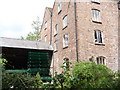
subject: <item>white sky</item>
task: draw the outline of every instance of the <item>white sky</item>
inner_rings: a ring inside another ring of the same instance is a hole
[[[32,21],[36,20],[37,16],[39,16],[41,20],[41,22],[42,22],[44,14],[45,8],[46,7],[53,7],[54,1],[56,0],[0,0],[0,37],[5,37],[16,38],[20,38],[21,36],[25,36],[31,31],[33,31],[31,24],[32,24]]]

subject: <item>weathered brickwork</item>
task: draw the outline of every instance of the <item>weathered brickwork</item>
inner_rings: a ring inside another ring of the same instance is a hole
[[[52,8],[50,8],[46,7],[44,16],[42,25],[41,30],[41,40],[46,42],[50,43],[50,38],[51,24],[51,20]],[[45,39],[46,36],[46,41]],[[46,25],[45,26],[45,24],[46,24]]]
[[[52,30],[54,34],[54,30],[55,24],[58,24],[58,33],[55,37],[53,33],[52,38],[52,43],[54,46],[54,41],[57,40],[58,40],[58,48],[57,52],[54,52],[54,66],[55,64],[54,68],[55,70],[60,72],[62,71],[60,67],[62,64],[63,66],[64,58],[68,58],[72,63],[75,63],[76,61],[76,46],[75,48],[76,44],[75,31],[75,27],[74,23],[75,25],[74,21],[75,23],[74,14],[74,3],[70,3],[67,2],[63,3],[62,4],[62,10],[58,15],[58,9],[57,11],[58,5],[60,3],[55,3],[53,10],[53,16],[52,18],[53,22],[52,26],[53,28]],[[64,34],[68,34],[69,40],[68,44],[69,42],[69,44],[67,48],[63,48],[63,36]],[[68,24],[66,28],[63,28],[63,24],[62,22],[63,18],[66,14],[68,18]]]
[[[50,23],[49,30],[47,31],[46,29],[46,31],[42,29],[41,33],[42,41],[46,33],[52,36],[52,38],[51,40],[53,48],[54,48],[54,43],[57,39],[58,43],[58,50],[53,52],[53,61],[51,65],[54,69],[54,71],[61,72],[62,72],[62,69],[60,67],[62,64],[63,66],[64,58],[68,58],[71,63],[72,61],[72,65],[74,65],[77,61],[77,52],[75,51],[78,51],[78,61],[89,61],[91,57],[94,57],[94,61],[96,62],[96,58],[100,56],[106,57],[105,58],[106,66],[113,70],[118,70],[119,64],[118,66],[119,57],[120,59],[119,52],[120,51],[118,47],[119,46],[120,46],[118,42],[120,41],[119,37],[119,30],[118,26],[120,21],[119,18],[120,12],[118,9],[118,2],[116,1],[113,1],[109,2],[100,2],[100,4],[95,3],[91,2],[77,2],[76,4],[73,2],[62,2],[62,9],[60,13],[58,13],[58,8],[59,2],[55,2],[52,11],[52,19],[49,16],[48,12],[46,11],[43,23],[44,24],[45,20]],[[100,10],[101,17],[101,21],[100,23],[94,22],[92,20],[92,9],[95,9]],[[96,44],[95,41],[95,34],[94,36],[95,30],[100,30],[102,33],[103,41],[104,42],[100,44]],[[63,47],[63,36],[66,34],[68,34],[68,47],[64,48]],[[67,16],[68,23],[67,27],[63,28],[63,18],[66,14]],[[58,31],[57,35],[54,35],[54,31],[56,23],[57,25],[58,23]],[[77,47],[76,48],[76,43],[79,46]],[[50,30],[51,24],[52,26],[52,28]],[[50,21],[52,20],[52,22],[53,23],[49,22]],[[75,18],[75,14],[76,16],[76,21]],[[76,34],[77,36],[77,41],[76,38]],[[50,37],[47,38],[50,40]],[[77,31],[77,35],[76,33]]]
[[[104,56],[106,59],[106,66],[107,66],[113,70],[117,70],[118,68],[118,11],[117,2],[101,2],[100,4],[92,3],[87,3],[83,2],[85,3],[77,3],[77,23],[78,37],[79,49],[78,47],[79,53],[79,60],[81,60],[88,61],[90,57],[94,56],[94,59],[99,56]],[[91,10],[93,9],[97,9],[101,11],[102,23],[103,24],[95,23],[93,22],[91,18]],[[95,45],[94,38],[94,30],[101,30],[103,33],[103,45]]]

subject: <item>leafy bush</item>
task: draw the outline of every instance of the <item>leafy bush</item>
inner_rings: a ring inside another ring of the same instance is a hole
[[[119,71],[115,73],[115,79],[114,79],[112,87],[115,89],[118,89],[119,90],[120,86],[120,71]]]
[[[72,74],[74,78],[74,80],[72,84],[72,87],[79,88],[112,88],[113,81],[114,79],[114,75],[112,71],[105,66],[100,64],[99,65],[91,62],[78,62],[74,67],[72,73]]]
[[[68,66],[66,67],[67,66],[62,66],[62,67],[64,71],[60,74],[58,74],[56,73],[55,77],[53,79],[53,88],[65,88],[63,89],[68,88],[66,89],[70,88],[68,89],[72,88],[70,89],[75,88],[77,89],[82,88],[113,88],[113,86],[117,80],[118,84],[119,86],[119,84],[118,80],[115,79],[114,74],[112,71],[105,66],[100,64],[99,65],[91,62],[79,62],[74,66],[72,71],[71,72],[69,68],[68,70]]]
[[[55,88],[70,89],[74,88],[78,89],[83,88],[110,88],[119,89],[120,87],[120,72],[116,73],[113,73],[110,69],[105,66],[100,64],[96,64],[93,62],[81,62],[75,63],[77,64],[73,67],[74,68],[70,67],[71,62],[67,61],[63,64],[67,63],[66,66],[61,66],[62,69],[63,67],[63,72],[61,74],[55,73],[55,77],[53,77],[52,82],[43,83],[38,72],[36,76],[31,76],[25,73],[6,73],[4,69],[2,79],[3,89],[12,88],[18,88],[22,89],[29,88],[35,89],[36,88],[42,88],[46,89],[51,88]],[[4,66],[4,63],[7,61],[3,59],[1,60],[5,62],[2,63],[2,66]]]
[[[42,85],[42,81],[40,81],[40,77],[38,75],[34,76],[34,77],[29,75],[25,73],[11,73],[3,72],[2,79],[2,87],[3,89],[14,88],[14,89],[18,88],[22,89],[29,88],[38,88]]]
[[[2,73],[2,89],[7,89],[11,88],[18,89],[33,88],[38,88],[43,85],[43,81],[42,83],[39,73],[36,74],[36,76],[32,76],[26,73],[9,73],[5,71],[5,65],[7,62],[7,60],[5,59],[0,59],[0,66],[2,70],[1,69]]]

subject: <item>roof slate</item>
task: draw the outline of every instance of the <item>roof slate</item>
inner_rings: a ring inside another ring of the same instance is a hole
[[[10,38],[0,37],[0,47],[9,47],[18,48],[31,49],[45,50],[53,50],[52,46],[48,43],[46,42],[35,41],[25,40],[16,39]]]

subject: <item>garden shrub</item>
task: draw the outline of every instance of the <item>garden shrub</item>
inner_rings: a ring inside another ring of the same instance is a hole
[[[74,85],[71,87],[82,88],[112,88],[113,81],[114,79],[114,75],[112,71],[105,66],[101,64],[96,64],[92,62],[78,62],[73,68],[72,74],[74,78],[72,85]]]

